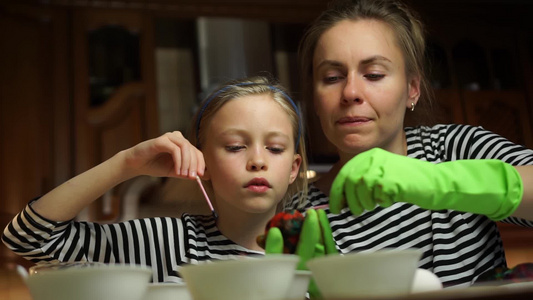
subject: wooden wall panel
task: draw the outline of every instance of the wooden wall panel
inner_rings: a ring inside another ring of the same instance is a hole
[[[63,59],[64,50],[57,49],[57,45],[65,45],[67,37],[61,28],[66,28],[66,19],[64,14],[35,9],[28,9],[17,6],[0,6],[0,138],[1,142],[0,147],[0,228],[4,228],[11,219],[33,198],[39,196],[70,175],[69,130],[68,103],[68,84],[66,84],[67,64]],[[0,262],[18,260],[2,243],[0,247]]]

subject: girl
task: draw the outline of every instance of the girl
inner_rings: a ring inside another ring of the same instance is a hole
[[[179,265],[212,260],[230,259],[238,255],[261,255],[265,252],[256,244],[256,237],[264,232],[265,225],[283,204],[286,195],[294,193],[306,186],[304,177],[299,176],[300,168],[305,169],[306,165],[301,119],[296,105],[281,87],[268,78],[256,77],[227,83],[204,101],[195,118],[191,143],[178,132],[168,133],[120,152],[108,160],[66,182],[28,205],[6,228],[2,237],[3,242],[16,253],[34,262],[49,261],[91,261],[147,265],[153,268],[153,282],[181,281],[176,273]],[[133,220],[116,224],[98,224],[73,220],[80,211],[115,185],[139,175],[162,176],[196,179],[197,174],[212,185],[214,204],[218,217],[183,214],[181,218],[162,217]]]
[[[504,138],[482,128],[463,125],[443,125],[403,128],[405,114],[414,112],[419,102],[430,100],[429,86],[424,73],[425,44],[423,27],[416,14],[401,2],[393,0],[349,0],[335,2],[312,23],[300,44],[299,54],[304,98],[312,102],[326,137],[337,148],[340,159],[328,173],[310,186],[307,200],[301,207],[297,201],[289,208],[318,206],[329,204],[328,217],[337,249],[342,253],[357,251],[373,251],[385,248],[420,248],[425,252],[418,265],[435,273],[446,286],[469,286],[483,273],[506,265],[502,242],[495,221],[499,220],[532,227],[533,210],[533,150],[512,143]]]

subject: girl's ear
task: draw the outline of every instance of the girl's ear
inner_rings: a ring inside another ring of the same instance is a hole
[[[301,156],[299,154],[295,154],[294,156],[289,179],[289,184],[292,184],[296,179],[299,174],[299,171],[302,160]]]
[[[420,76],[417,75],[412,77],[408,84],[408,97],[406,105],[407,109],[411,109],[412,103],[414,103],[415,107],[419,99],[421,93],[420,88]]]

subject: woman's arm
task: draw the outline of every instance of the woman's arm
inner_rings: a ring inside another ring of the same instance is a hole
[[[529,165],[525,166],[517,166],[515,167],[521,177],[523,184],[523,195],[522,200],[518,207],[512,215],[512,216],[517,217],[528,220],[533,220],[533,165]]]
[[[157,138],[143,142],[133,147],[118,153],[109,159],[87,171],[67,181],[43,196],[32,204],[32,208],[43,217],[53,221],[64,221],[72,219],[83,209],[111,188],[124,181],[140,175],[175,177],[189,178],[194,179],[197,173],[202,176],[205,166],[202,153],[188,142],[179,131],[165,134]]]

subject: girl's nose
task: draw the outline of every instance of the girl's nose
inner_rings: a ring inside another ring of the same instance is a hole
[[[267,164],[264,155],[260,149],[258,149],[253,152],[250,157],[247,164],[247,169],[250,171],[254,171],[267,170]]]
[[[350,105],[355,103],[360,104],[364,101],[363,100],[361,93],[361,89],[359,85],[359,83],[356,77],[354,76],[348,76],[343,90],[342,97],[342,103],[346,105]]]

